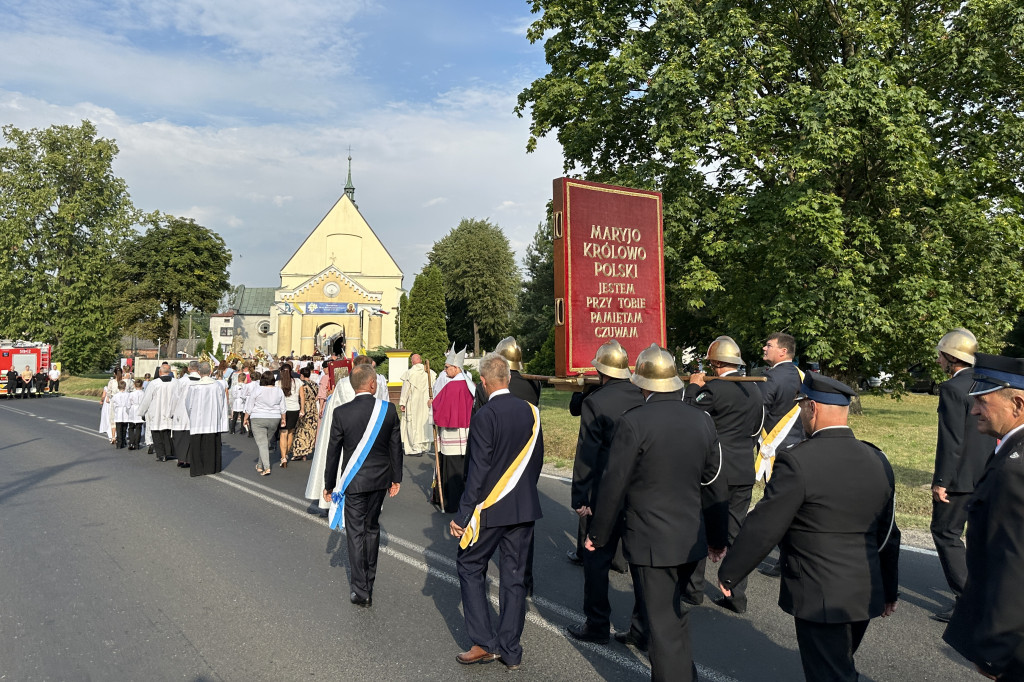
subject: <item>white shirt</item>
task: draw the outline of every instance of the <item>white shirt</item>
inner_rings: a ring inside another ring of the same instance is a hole
[[[257,386],[250,393],[246,401],[245,412],[252,418],[279,418],[287,412],[284,393],[276,386]]]

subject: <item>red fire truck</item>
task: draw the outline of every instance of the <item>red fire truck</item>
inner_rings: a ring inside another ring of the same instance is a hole
[[[27,365],[34,374],[42,369],[47,371],[50,366],[51,348],[49,344],[21,341],[2,340],[0,344],[0,395],[6,395],[7,379],[7,373],[12,369],[20,375]]]

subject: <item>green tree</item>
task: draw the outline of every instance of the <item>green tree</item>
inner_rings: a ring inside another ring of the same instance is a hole
[[[589,178],[663,191],[670,345],[704,345],[718,333],[731,333],[750,353],[770,331],[785,329],[797,336],[808,359],[821,359],[823,369],[849,381],[887,366],[900,376],[914,362],[931,356],[935,341],[948,329],[961,325],[975,330],[984,349],[997,350],[1024,305],[1022,199],[1024,195],[1024,31],[1024,6],[1014,0],[937,1],[923,4],[890,2],[696,3],[670,0],[591,4],[559,0],[533,0],[533,11],[543,13],[529,30],[530,41],[544,40],[549,71],[520,94],[518,111],[532,114],[530,150],[538,137],[557,131],[567,170],[580,167]]]
[[[547,335],[543,343],[526,365],[528,373],[533,374],[550,376],[555,374],[555,330],[554,326],[549,324],[547,328]]]
[[[136,215],[125,181],[113,174],[112,164],[118,150],[114,141],[99,137],[93,124],[85,120],[78,126],[60,126],[24,131],[9,125],[2,128],[4,144],[0,149],[0,336],[53,343],[55,357],[71,373],[109,365],[119,353],[120,331],[114,319],[123,291],[112,271],[131,235]]]
[[[420,354],[424,359],[428,359],[434,371],[440,372],[449,344],[445,323],[446,318],[443,277],[439,268],[428,265],[415,279],[414,284],[409,294],[407,308],[404,308],[403,334],[406,348]]]
[[[528,359],[538,352],[553,329],[554,319],[554,259],[553,242],[550,225],[548,222],[538,224],[532,243],[527,247],[524,263],[524,276],[519,294],[516,338],[523,350],[524,358]],[[552,361],[552,375],[555,368]]]
[[[448,336],[454,340],[473,338],[474,354],[479,355],[482,336],[486,347],[493,347],[511,328],[516,309],[520,275],[507,238],[500,227],[486,220],[464,219],[450,233],[434,244],[428,256],[428,262],[440,268],[443,274]]]
[[[147,231],[136,239],[132,246],[133,258],[125,262],[120,270],[125,284],[127,304],[124,313],[123,323],[141,331],[140,336],[167,338],[167,357],[175,357],[182,315],[193,309],[203,313],[212,311],[229,288],[228,271],[232,255],[219,235],[189,219],[157,213],[146,216]]]

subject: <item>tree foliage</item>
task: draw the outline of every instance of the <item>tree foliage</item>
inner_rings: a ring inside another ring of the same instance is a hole
[[[405,348],[419,354],[429,360],[434,371],[440,372],[449,344],[445,323],[446,318],[443,277],[439,268],[428,265],[415,279],[414,284],[409,294],[407,306],[402,309],[403,325],[402,333]]]
[[[122,265],[120,272],[124,281],[126,305],[123,310],[122,322],[140,336],[148,338],[167,338],[167,354],[175,358],[182,315],[193,309],[202,312],[212,312],[229,288],[228,271],[232,255],[219,235],[189,219],[157,213],[146,216],[147,231],[136,238],[132,246],[133,257]]]
[[[516,337],[523,351],[524,359],[532,358],[541,348],[553,328],[554,320],[554,259],[553,242],[550,224],[545,222],[538,225],[532,242],[527,248],[524,261],[524,275],[519,293]],[[552,375],[554,366],[552,357]]]
[[[136,216],[124,181],[113,173],[112,164],[118,150],[114,141],[98,137],[95,125],[85,120],[78,126],[65,125],[24,131],[9,125],[2,128],[4,144],[0,149],[0,335],[54,344],[54,357],[71,373],[110,365],[118,353],[120,333],[113,321],[122,290],[112,271],[132,233],[131,228]]]
[[[550,72],[520,93],[518,112],[532,115],[530,150],[538,137],[555,132],[564,149],[566,170],[581,169],[588,178],[663,191],[670,345],[704,345],[718,333],[731,333],[749,353],[771,331],[785,329],[797,336],[808,359],[820,359],[824,370],[849,378],[874,374],[881,365],[899,372],[930,354],[940,334],[957,325],[974,329],[983,349],[997,350],[1024,305],[1022,200],[1024,169],[1024,6],[1014,0],[938,0],[904,4],[890,0],[704,3],[679,0],[585,3],[567,0],[533,0],[533,11],[542,13],[529,30],[531,41],[544,40]]]
[[[439,267],[443,275],[448,337],[459,343],[467,343],[472,340],[475,354],[479,354],[481,343],[486,347],[491,348],[510,331],[516,309],[520,275],[507,238],[500,227],[486,220],[464,219],[450,233],[434,244],[428,256],[428,263]]]

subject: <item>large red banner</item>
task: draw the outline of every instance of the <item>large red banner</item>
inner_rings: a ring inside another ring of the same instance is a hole
[[[591,362],[599,346],[612,338],[618,340],[628,352],[632,365],[640,351],[655,343],[664,347],[667,341],[666,330],[662,197],[660,193],[566,178],[554,179],[553,220],[555,267],[556,341],[556,372],[560,377],[594,372]]]

